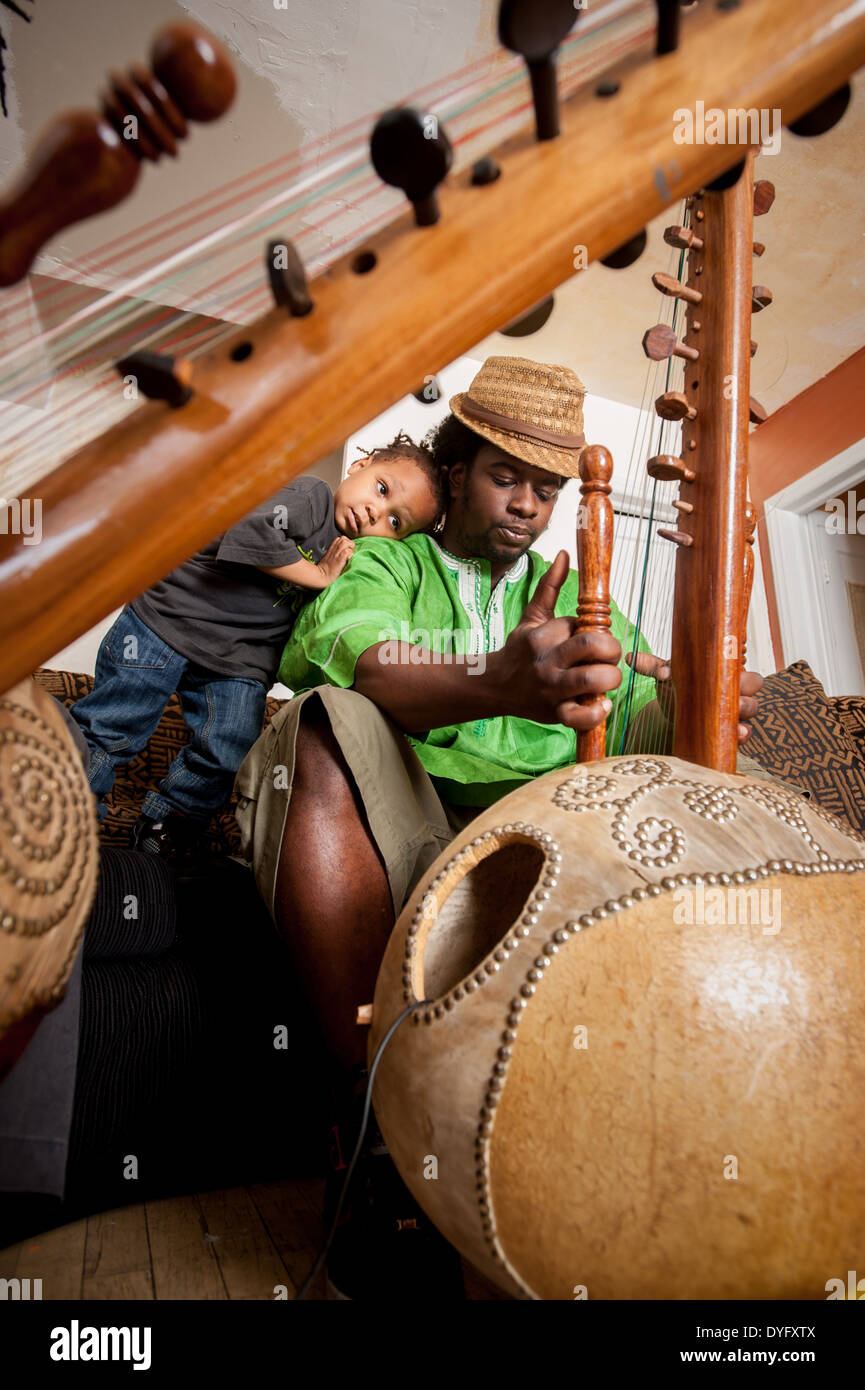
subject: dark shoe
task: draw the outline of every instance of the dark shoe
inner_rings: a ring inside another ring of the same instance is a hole
[[[364,1301],[415,1301],[419,1294],[436,1301],[465,1300],[460,1256],[429,1221],[403,1182],[391,1158],[371,1110],[367,1131],[327,1260],[327,1298]],[[354,1150],[359,1124],[333,1128],[335,1157],[347,1165]],[[346,1171],[336,1166],[331,1169],[325,1196],[325,1227],[329,1230]],[[348,1130],[348,1142],[341,1136]]]
[[[132,848],[139,852],[157,856],[174,868],[180,868],[186,864],[190,853],[201,837],[206,827],[206,822],[183,816],[178,813],[171,813],[161,820],[155,821],[143,814],[138,817],[132,832]]]

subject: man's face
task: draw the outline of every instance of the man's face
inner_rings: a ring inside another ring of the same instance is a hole
[[[484,557],[495,564],[512,564],[529,549],[548,524],[560,490],[560,476],[511,456],[492,444],[485,443],[471,465],[455,464],[450,471],[451,502],[449,507],[446,528],[452,547],[458,545],[464,556]]]

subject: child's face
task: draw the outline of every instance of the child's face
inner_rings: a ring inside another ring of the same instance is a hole
[[[341,532],[351,538],[377,536],[401,539],[428,526],[437,519],[438,512],[431,486],[422,468],[411,459],[397,458],[380,461],[368,456],[356,460],[349,466],[348,475],[334,492],[335,523]]]

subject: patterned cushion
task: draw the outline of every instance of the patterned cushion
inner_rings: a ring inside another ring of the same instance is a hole
[[[120,768],[112,791],[106,799],[108,811],[99,828],[100,842],[117,847],[128,847],[133,826],[138,816],[145,793],[165,776],[174,757],[191,736],[182,715],[178,698],[174,693],[156,730],[145,749],[131,761]],[[240,853],[239,832],[234,815],[234,797],[229,806],[212,820],[198,854],[199,860]],[[68,708],[92,690],[93,677],[85,674],[41,668],[34,672],[34,679]],[[268,698],[264,724],[269,722],[284,701]]]
[[[848,737],[857,748],[861,756],[865,759],[865,698],[852,696],[842,696],[830,699],[829,703],[844,727]]]
[[[854,718],[848,710],[843,718],[839,703],[828,698],[821,684],[805,661],[797,661],[787,668],[767,678],[759,696],[759,712],[752,726],[752,734],[746,746],[747,752],[771,773],[808,791],[818,806],[844,819],[861,835],[865,830],[865,747],[851,735],[848,720]]]

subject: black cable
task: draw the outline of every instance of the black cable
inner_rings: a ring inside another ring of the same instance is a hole
[[[421,1000],[407,1007],[391,1024],[378,1046],[368,1077],[360,1128],[354,1151],[346,1172],[345,1178],[330,1229],[324,1245],[304,1283],[293,1301],[300,1301],[304,1299],[322,1267],[334,1238],[352,1177],[360,1154],[368,1123],[374,1079],[378,1065],[386,1047],[400,1024],[413,1012],[432,1003],[432,1000]]]

